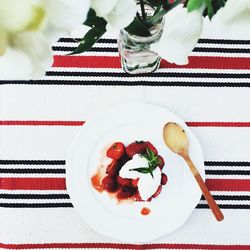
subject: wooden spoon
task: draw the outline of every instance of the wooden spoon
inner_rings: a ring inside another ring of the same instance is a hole
[[[208,203],[208,204],[214,215],[218,221],[221,221],[225,218],[215,201],[199,173],[189,156],[189,143],[188,138],[185,132],[178,124],[170,122],[165,125],[163,129],[163,137],[166,145],[175,153],[179,154],[187,163],[192,173],[200,187],[203,194]]]

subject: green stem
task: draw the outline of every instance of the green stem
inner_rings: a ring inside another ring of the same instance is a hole
[[[142,23],[143,23],[143,22],[139,13],[137,11],[136,16]]]
[[[145,23],[146,20],[146,14],[145,9],[144,0],[140,0],[140,5],[142,14],[142,18]]]
[[[146,24],[150,25],[154,25],[156,23],[161,19],[162,19],[164,15],[165,15],[171,10],[177,6],[183,1],[181,0],[177,0],[172,4],[170,4],[168,9],[166,10],[167,9],[162,9],[159,11],[153,16],[146,21]]]

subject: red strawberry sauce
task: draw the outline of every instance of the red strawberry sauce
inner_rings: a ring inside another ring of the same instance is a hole
[[[91,181],[92,185],[98,192],[102,192],[103,191],[102,178],[99,173],[96,173],[95,175],[91,177]]]
[[[151,210],[149,208],[145,207],[144,206],[141,210],[141,214],[145,216],[150,214]]]

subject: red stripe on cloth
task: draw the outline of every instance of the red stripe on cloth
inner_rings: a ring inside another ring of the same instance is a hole
[[[250,191],[250,180],[248,179],[207,179],[206,182],[207,186],[210,191]]]
[[[0,120],[0,126],[81,126],[86,122],[84,121],[73,121],[53,120]],[[186,122],[186,124],[190,127],[250,127],[250,122]]]
[[[0,123],[0,125],[5,126],[82,126],[84,123],[84,121],[61,121],[43,120],[1,120]]]
[[[5,190],[65,190],[66,188],[65,178],[0,178],[0,189]],[[206,179],[206,183],[210,191],[250,191],[250,180],[248,179],[244,180],[240,179]]]
[[[68,67],[87,68],[121,68],[120,58],[119,57],[109,56],[63,56],[57,55],[55,56],[54,57],[54,62],[52,67]]]
[[[190,56],[189,59],[189,63],[188,65],[178,66],[180,65],[171,64],[164,60],[161,61],[161,68],[191,68],[212,69],[250,69],[250,58],[242,58],[216,57],[196,56]]]
[[[87,249],[98,248],[102,249],[106,248],[115,249],[133,249],[137,250],[150,249],[163,249],[161,248],[170,249],[208,249],[219,250],[217,249],[224,250],[233,250],[238,249],[243,250],[250,249],[250,245],[223,245],[201,244],[166,244],[162,243],[154,244],[140,244],[142,245],[134,244],[109,243],[55,243],[33,244],[8,244],[0,243],[0,248],[7,249],[42,249],[63,248],[67,249],[74,248],[78,248]]]
[[[181,66],[174,64],[169,63],[163,59],[161,62],[160,68],[193,68],[216,69],[250,69],[250,58],[237,58],[217,57],[195,56],[189,56],[189,64]],[[120,58],[113,56],[70,56],[54,55],[54,62],[53,67],[67,67],[88,68],[121,68]]]
[[[186,122],[186,124],[190,127],[250,127],[250,122]]]
[[[0,189],[5,190],[65,190],[66,188],[65,178],[0,178]]]

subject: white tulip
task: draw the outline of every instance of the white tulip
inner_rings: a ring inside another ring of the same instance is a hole
[[[16,0],[1,0],[0,9],[0,26],[1,28],[10,32],[15,32],[20,31],[24,29],[28,26],[32,19],[35,15],[36,9],[37,6],[35,1],[33,0],[24,0],[20,1]]]
[[[45,27],[44,32],[47,37],[51,38],[52,42],[63,36],[68,35],[71,30],[76,26],[83,23],[86,19],[89,9],[90,5],[89,0],[42,0],[43,4],[43,8],[44,8],[47,16],[46,17],[47,27]]]
[[[119,29],[121,29],[127,26],[132,22],[136,15],[136,1],[134,0],[91,0],[91,7],[95,10],[97,15],[104,18],[108,23],[115,27]]]
[[[151,49],[156,52],[164,59],[171,63],[174,63],[178,65],[183,65],[188,64],[188,56],[192,51],[196,44],[201,34],[202,29],[203,19],[202,13],[204,9],[203,5],[199,10],[195,10],[189,13],[181,4],[168,13],[167,13],[165,17],[165,21],[164,30],[161,39],[156,43],[151,45]]]
[[[231,36],[235,39],[250,39],[249,26],[250,28],[250,0],[238,0],[240,1],[232,0],[228,0],[225,5],[224,8],[221,8],[212,19],[212,28],[221,31],[221,33],[227,34],[231,34]]]
[[[45,72],[53,63],[53,56],[51,47],[51,43],[55,41],[62,36],[69,33],[72,28],[85,20],[89,9],[89,0],[52,0],[2,0],[0,7],[0,79],[4,80],[19,79],[29,79],[41,77]]]
[[[236,19],[243,19],[247,18],[250,19],[250,0],[242,0],[238,1],[232,0],[228,0],[225,5],[223,9],[222,7],[220,11],[221,12],[220,15],[222,16],[222,20],[224,20],[224,22],[233,22],[238,20]]]
[[[38,78],[44,75],[44,71],[53,64],[53,56],[50,44],[48,42],[42,34],[38,32],[23,32],[15,37],[15,46],[7,47],[4,55],[0,57],[0,79],[7,80],[28,80],[32,77],[33,78]]]

